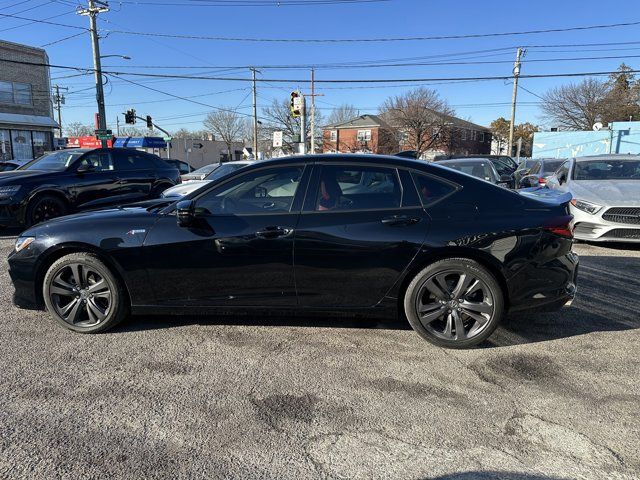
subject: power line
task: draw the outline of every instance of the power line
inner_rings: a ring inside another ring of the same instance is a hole
[[[316,83],[343,84],[354,83],[398,83],[421,82],[462,81],[508,80],[512,79],[513,75],[504,75],[500,76],[447,77],[415,78],[398,78],[392,79],[388,78],[374,79],[325,79],[315,80]],[[138,72],[106,71],[101,72],[131,83],[133,82],[123,76],[134,76],[138,77],[199,80],[220,81],[251,82],[252,78],[238,77],[216,77],[192,75],[162,74]],[[610,75],[618,73],[617,69],[612,71],[572,72],[520,75],[520,78],[554,78]],[[96,72],[92,68],[61,65],[5,59],[0,59],[0,62],[74,70],[80,72]],[[306,78],[294,79],[267,79],[261,78],[256,81],[263,82],[297,84],[308,84],[311,80]],[[640,70],[629,70],[628,73],[640,73]]]
[[[144,32],[140,32],[117,30],[109,30],[110,33],[114,33],[130,35],[198,40],[219,41],[272,43],[356,43],[379,42],[395,42],[464,39],[511,36],[519,36],[537,34],[579,31],[636,26],[640,25],[640,21],[617,23],[549,29],[541,29],[518,32],[498,32],[479,34],[447,35],[437,36],[394,37],[384,38],[363,38],[357,39],[337,38],[329,39],[271,38],[226,37]]]
[[[86,28],[74,25],[58,23],[59,22],[53,22],[47,21],[50,19],[75,13],[75,11],[71,11],[48,17],[44,19],[36,19],[25,17],[9,14],[0,13],[0,17],[13,18],[30,22],[25,24],[24,24],[0,30],[0,32],[11,30],[16,28],[20,28],[34,23],[38,23],[77,29],[81,29],[86,31],[90,30]]]
[[[42,48],[56,44],[61,43],[61,42],[75,38],[85,34],[85,32],[81,32],[76,34],[75,34],[61,38],[57,40],[44,44],[40,46]]]
[[[271,7],[294,6],[316,6],[337,5],[370,3],[385,3],[392,0],[275,0],[258,0],[254,1],[250,0],[238,0],[234,1],[224,0],[192,1],[191,3],[179,2],[138,1],[134,0],[123,0],[118,3],[136,5],[175,6],[206,7]]]

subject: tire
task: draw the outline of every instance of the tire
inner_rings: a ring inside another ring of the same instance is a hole
[[[57,196],[44,194],[36,197],[29,202],[26,210],[25,221],[27,226],[31,226],[54,218],[66,215],[68,211],[68,208],[66,202]]]
[[[66,328],[81,333],[98,333],[112,328],[118,324],[127,316],[129,309],[124,287],[107,266],[96,256],[90,253],[82,252],[67,255],[54,262],[47,271],[43,283],[43,296],[47,310],[57,322]]]
[[[476,345],[487,339],[497,327],[504,313],[504,297],[500,286],[494,276],[484,267],[474,260],[462,258],[448,258],[430,264],[416,275],[406,289],[403,304],[405,314],[412,327],[421,337],[435,345],[450,348],[468,348]],[[459,336],[458,327],[464,333]]]

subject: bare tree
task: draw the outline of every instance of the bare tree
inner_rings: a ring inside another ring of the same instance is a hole
[[[608,88],[605,82],[592,78],[588,78],[579,83],[573,83],[553,88],[543,95],[542,111],[546,121],[552,125],[563,130],[591,130],[594,123],[600,119],[605,110],[605,102],[608,92]]]
[[[216,111],[208,114],[203,123],[205,127],[226,144],[229,155],[229,159],[233,160],[233,142],[241,141],[243,137],[244,122],[240,115],[234,112],[228,111]]]
[[[150,134],[150,131],[146,129],[142,129],[137,127],[130,126],[128,127],[124,127],[120,128],[120,137],[142,137]]]
[[[359,115],[359,111],[355,106],[348,104],[341,104],[341,105],[333,109],[327,120],[327,124],[331,125],[336,124],[343,123],[348,121]]]
[[[69,137],[73,137],[94,136],[94,128],[89,125],[85,125],[80,122],[73,122],[66,125],[64,129],[65,135]]]
[[[455,113],[445,100],[441,99],[436,91],[422,87],[406,92],[406,93],[388,98],[381,107],[380,114],[396,131],[402,145],[417,152],[418,158],[430,149],[441,147],[447,144],[447,129],[451,123],[451,117]]]
[[[283,131],[283,145],[282,150],[286,153],[291,153],[295,151],[295,144],[300,134],[300,126],[301,118],[291,118],[289,100],[279,101],[275,98],[270,105],[262,109],[262,116],[265,120],[261,128],[264,132],[266,137],[271,138],[274,131]],[[316,146],[322,145],[322,129],[316,128]],[[316,110],[315,120],[317,125],[322,125],[324,121],[322,114]],[[306,130],[310,136],[310,115],[306,115]]]
[[[640,105],[638,101],[640,98],[640,81],[637,80],[630,67],[623,63],[621,64],[616,73],[610,75],[606,83],[609,90],[604,103],[603,121],[608,123],[614,121],[627,121],[640,119]]]

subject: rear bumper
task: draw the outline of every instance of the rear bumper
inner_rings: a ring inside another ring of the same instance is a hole
[[[544,265],[545,277],[539,280],[532,279],[535,283],[535,289],[533,283],[529,283],[529,288],[524,297],[519,297],[510,305],[507,314],[530,311],[542,312],[555,311],[571,304],[577,293],[579,262],[578,254],[570,252]]]

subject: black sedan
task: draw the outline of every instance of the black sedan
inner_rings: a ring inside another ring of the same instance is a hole
[[[401,313],[422,337],[437,345],[460,348],[479,344],[491,334],[507,311],[558,309],[574,297],[578,258],[572,251],[571,217],[566,203],[537,200],[438,165],[400,158],[368,155],[287,157],[257,163],[203,186],[177,203],[135,205],[74,215],[47,222],[23,232],[9,258],[10,274],[15,287],[14,303],[24,307],[45,307],[56,321],[73,331],[90,333],[108,330],[129,314],[189,314],[248,308],[260,313],[266,309]]]
[[[113,149],[86,149],[60,150],[40,157],[12,171],[0,172],[0,226],[28,226],[75,211],[158,197],[166,189],[179,182],[180,177],[177,169],[167,164],[158,156],[131,149],[117,148]]]

